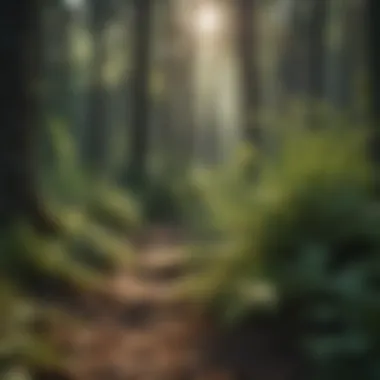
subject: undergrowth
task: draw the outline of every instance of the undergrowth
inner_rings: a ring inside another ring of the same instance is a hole
[[[252,152],[246,151],[229,167],[197,177],[193,189],[194,200],[209,230],[218,232],[225,242],[223,249],[206,247],[202,261],[203,274],[189,280],[188,289],[192,295],[204,298],[211,307],[218,307],[222,322],[239,323],[240,318],[262,310],[279,314],[284,309],[292,310],[291,319],[298,321],[301,334],[300,345],[307,351],[314,366],[314,378],[336,379],[336,376],[353,379],[377,379],[379,375],[380,335],[380,212],[373,193],[371,170],[366,158],[364,135],[352,129],[331,129],[315,131],[299,131],[285,135],[275,157],[255,159]]]
[[[73,139],[62,125],[53,122],[50,129],[55,155],[53,163],[43,171],[41,177],[42,191],[48,201],[48,204],[58,216],[64,229],[63,239],[77,260],[83,260],[88,264],[93,264],[97,269],[117,267],[123,262],[131,258],[132,252],[129,242],[130,236],[143,225],[143,216],[139,202],[135,199],[124,189],[120,188],[110,179],[92,177],[84,170],[79,155],[79,150]]]
[[[18,225],[12,225],[6,230],[2,230],[0,236],[0,307],[2,311],[0,319],[0,376],[6,378],[13,375],[25,377],[33,376],[33,368],[54,368],[59,372],[61,353],[55,351],[47,336],[42,336],[35,331],[35,322],[44,320],[47,322],[53,318],[50,312],[44,309],[46,305],[64,307],[69,299],[88,290],[103,286],[105,277],[111,271],[117,270],[133,258],[133,252],[129,240],[132,233],[141,226],[142,220],[138,203],[125,191],[116,187],[111,181],[88,176],[81,166],[76,146],[64,127],[54,123],[51,127],[51,143],[54,156],[48,164],[44,164],[40,173],[40,193],[46,206],[58,222],[59,232],[53,237],[41,236],[21,220]]]

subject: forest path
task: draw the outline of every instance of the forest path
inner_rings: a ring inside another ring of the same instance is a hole
[[[204,378],[201,374],[202,338],[207,328],[201,312],[201,308],[178,294],[178,284],[186,269],[186,257],[178,231],[168,228],[153,228],[145,233],[138,246],[138,250],[135,264],[129,268],[123,268],[109,280],[101,294],[87,295],[81,305],[85,311],[85,322],[57,332],[56,340],[67,354],[67,366],[72,378],[80,380],[179,380]]]
[[[123,268],[109,280],[101,293],[85,295],[80,308],[84,310],[84,323],[74,324],[66,329],[58,328],[55,340],[66,352],[70,379],[77,380],[258,380],[297,380],[306,378],[300,372],[300,358],[292,345],[294,331],[287,321],[249,319],[227,331],[217,331],[215,322],[204,316],[205,305],[197,305],[178,293],[179,282],[190,267],[186,263],[186,255],[183,243],[185,239],[177,232],[170,228],[156,228],[146,232],[138,244],[137,261],[132,267]]]

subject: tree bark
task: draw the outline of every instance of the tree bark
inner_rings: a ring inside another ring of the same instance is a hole
[[[309,39],[308,54],[308,82],[307,93],[311,102],[310,106],[309,123],[309,128],[320,128],[322,123],[319,106],[324,99],[325,79],[326,40],[327,22],[327,16],[328,12],[327,7],[327,0],[313,0],[311,5],[310,14]]]
[[[159,63],[159,68],[160,72],[163,77],[164,84],[163,91],[156,103],[158,115],[155,119],[155,126],[156,130],[154,134],[158,142],[157,144],[159,152],[164,156],[164,170],[166,171],[171,164],[171,153],[173,152],[175,127],[171,116],[172,106],[173,80],[173,73],[176,67],[176,63],[173,54],[176,36],[175,32],[174,23],[175,17],[172,0],[165,0],[156,5],[160,20],[160,42],[162,45],[161,49],[164,53],[160,56]]]
[[[281,71],[282,75],[282,80],[284,84],[285,96],[298,97],[303,97],[307,89],[307,81],[308,71],[307,58],[308,37],[308,21],[303,8],[298,0],[292,0],[291,7],[291,13],[289,29],[289,34],[286,39],[286,45],[284,50],[284,54]]]
[[[86,166],[92,176],[100,176],[104,170],[107,156],[107,144],[108,138],[106,112],[106,94],[103,81],[103,72],[106,56],[105,25],[109,17],[110,8],[110,4],[102,0],[92,0],[90,9],[89,26],[92,37],[93,54],[90,69],[90,80],[88,92],[88,105],[86,123],[85,127],[87,131],[85,134],[84,149],[85,155],[84,160],[87,164]]]
[[[38,1],[28,0],[7,2],[2,8],[0,15],[1,38],[0,43],[0,70],[1,84],[0,91],[2,101],[0,115],[0,179],[0,222],[3,227],[9,226],[16,220],[23,218],[27,220],[41,232],[52,232],[56,231],[56,225],[47,214],[38,196],[36,180],[36,155],[34,151],[39,121],[37,92],[40,79],[39,73],[41,56],[40,13]]]
[[[371,95],[370,108],[372,118],[374,125],[378,126],[380,119],[380,5],[379,1],[373,0],[368,0],[368,19],[369,33],[368,37],[369,43],[368,49],[369,48],[370,84]]]
[[[71,79],[70,50],[70,40],[71,10],[65,5],[63,1],[59,1],[52,2],[49,14],[48,26],[44,32],[49,34],[41,37],[48,38],[48,55],[49,59],[47,63],[48,78],[50,91],[47,101],[49,107],[48,111],[53,117],[58,118],[68,124],[71,120],[70,77]]]
[[[319,101],[323,99],[324,93],[324,67],[326,39],[325,35],[327,28],[327,0],[314,0],[312,3],[309,34],[309,60],[308,64],[309,68],[309,84],[308,88],[309,94],[312,100]]]
[[[369,70],[370,98],[371,137],[370,135],[370,154],[371,158],[377,167],[380,163],[380,2],[377,0],[367,0],[367,11],[368,33],[368,44],[369,58],[368,56]],[[378,188],[380,189],[380,184],[378,184]]]
[[[237,38],[238,40],[238,49],[241,65],[241,78],[243,97],[243,123],[242,128],[244,137],[253,142],[257,142],[260,138],[259,126],[254,119],[254,115],[258,113],[259,89],[259,84],[255,59],[254,59],[256,47],[254,28],[254,18],[256,6],[255,0],[239,0],[237,3],[237,14],[236,21],[238,32]]]
[[[150,73],[151,45],[151,26],[152,4],[151,0],[134,0],[135,18],[133,60],[132,96],[133,104],[131,115],[131,135],[130,142],[131,158],[126,178],[130,185],[139,188],[144,187],[146,181],[147,171],[148,136],[150,109],[149,82]]]

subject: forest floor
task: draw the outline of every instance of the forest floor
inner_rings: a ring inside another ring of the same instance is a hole
[[[137,262],[132,268],[120,268],[119,272],[110,279],[101,293],[86,295],[81,301],[81,309],[85,311],[82,323],[56,329],[54,340],[67,355],[67,366],[71,379],[86,380],[212,380],[242,379],[275,380],[295,379],[294,362],[290,348],[274,340],[273,328],[259,327],[252,330],[252,326],[242,327],[225,337],[216,333],[215,324],[204,315],[204,305],[196,305],[178,294],[178,282],[186,272],[185,255],[177,235],[170,230],[161,228],[150,231],[140,243]]]

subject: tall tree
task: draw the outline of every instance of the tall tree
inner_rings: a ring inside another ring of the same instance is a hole
[[[34,151],[36,134],[39,122],[37,93],[40,79],[39,73],[41,53],[40,16],[39,1],[30,0],[6,2],[0,13],[0,25],[1,29],[0,51],[1,57],[0,64],[1,90],[0,88],[2,103],[0,113],[0,179],[0,220],[3,226],[7,226],[15,219],[24,218],[42,232],[51,232],[55,230],[56,226],[46,212],[38,196],[36,180],[36,156]]]
[[[236,3],[237,7],[236,12],[236,16],[238,50],[241,63],[241,72],[243,95],[243,127],[243,135],[250,140],[258,141],[260,135],[259,126],[253,119],[253,115],[257,114],[257,109],[259,97],[259,86],[257,66],[255,61],[256,37],[254,31],[254,22],[256,7],[257,5],[255,0],[238,0]]]
[[[130,184],[139,188],[145,185],[147,173],[147,161],[148,135],[150,111],[149,79],[150,75],[151,42],[152,12],[152,0],[133,0],[135,13],[134,26],[134,35],[132,85],[132,96],[133,106],[131,112],[131,137],[129,141],[130,145],[131,156],[126,178]]]
[[[174,68],[173,55],[174,39],[175,35],[173,25],[174,13],[172,0],[164,0],[154,4],[155,8],[154,14],[157,19],[157,27],[155,34],[157,49],[155,66],[155,70],[160,76],[162,88],[160,90],[159,96],[155,97],[154,111],[155,115],[153,129],[153,137],[156,142],[154,146],[164,157],[164,166],[165,170],[169,163],[165,162],[169,159],[169,154],[173,140],[173,134],[174,130],[171,118],[171,81]]]
[[[342,93],[348,87],[348,95],[341,97],[346,101],[345,110],[349,115],[359,122],[362,123],[366,116],[367,110],[365,109],[366,99],[363,93],[363,79],[366,73],[368,60],[366,55],[367,51],[367,33],[366,28],[367,22],[366,15],[366,3],[361,1],[351,0],[347,5],[347,10],[344,27],[344,35],[345,37],[343,49],[344,54],[342,58],[345,62],[346,69],[342,71],[349,78],[348,82],[348,86],[342,88]],[[351,27],[355,24],[355,28]]]
[[[169,12],[169,29],[171,52],[167,63],[166,76],[168,84],[169,117],[169,121],[171,128],[171,154],[175,156],[181,163],[179,166],[177,160],[171,160],[171,170],[183,170],[185,164],[189,164],[193,151],[193,127],[193,90],[192,92],[193,80],[192,73],[194,62],[194,41],[190,31],[185,26],[184,17],[188,17],[188,15],[184,16],[184,11],[179,3],[177,5],[175,0],[171,0]]]
[[[52,157],[54,157],[54,146],[52,146],[51,138],[49,129],[51,120],[63,122],[66,127],[71,127],[72,109],[73,99],[71,90],[72,80],[72,67],[70,59],[70,30],[72,19],[72,10],[69,8],[64,0],[52,0],[45,3],[41,10],[41,36],[44,47],[41,62],[42,67],[43,93],[42,105],[48,121],[40,131],[39,141],[41,160],[44,164],[44,168],[49,169],[53,162]]]
[[[71,101],[70,96],[71,73],[70,50],[70,30],[72,14],[71,10],[67,5],[64,0],[56,0],[51,2],[47,8],[46,20],[44,20],[46,25],[44,32],[46,35],[42,37],[46,40],[47,66],[49,89],[48,99],[46,99],[49,113],[54,117],[58,117],[66,123],[70,123],[70,105]]]
[[[358,32],[353,30],[352,22],[357,20],[349,20],[349,16],[350,12],[349,8],[352,3],[350,0],[346,2],[330,2],[329,7],[329,13],[326,37],[327,37],[327,45],[325,53],[325,73],[324,77],[325,97],[329,104],[342,110],[348,105],[353,75],[352,71],[355,61],[350,55],[352,48],[352,42],[355,40],[353,35]]]
[[[371,129],[372,129],[371,138],[371,155],[374,161],[378,164],[380,163],[380,2],[377,0],[367,0],[368,39],[369,59],[369,73],[370,95]]]
[[[311,4],[310,15],[309,42],[308,50],[309,54],[308,67],[309,77],[308,90],[309,94],[312,100],[318,101],[322,99],[324,94],[324,68],[326,39],[325,35],[327,28],[327,9],[328,4],[327,0],[313,0]]]
[[[306,54],[307,48],[309,42],[307,38],[308,34],[308,22],[305,10],[305,3],[294,0],[290,0],[290,12],[288,32],[285,41],[284,54],[281,63],[281,79],[284,86],[285,96],[297,97],[303,95],[304,95],[307,81],[307,58]]]
[[[106,56],[106,46],[105,29],[110,15],[111,7],[111,2],[102,0],[93,0],[89,2],[89,25],[92,41],[92,60],[89,68],[90,72],[88,99],[87,117],[85,123],[85,127],[87,131],[84,142],[85,150],[85,156],[84,158],[87,163],[87,167],[92,175],[100,175],[104,169],[107,152],[107,143],[106,94],[103,78],[104,78],[103,72]]]

